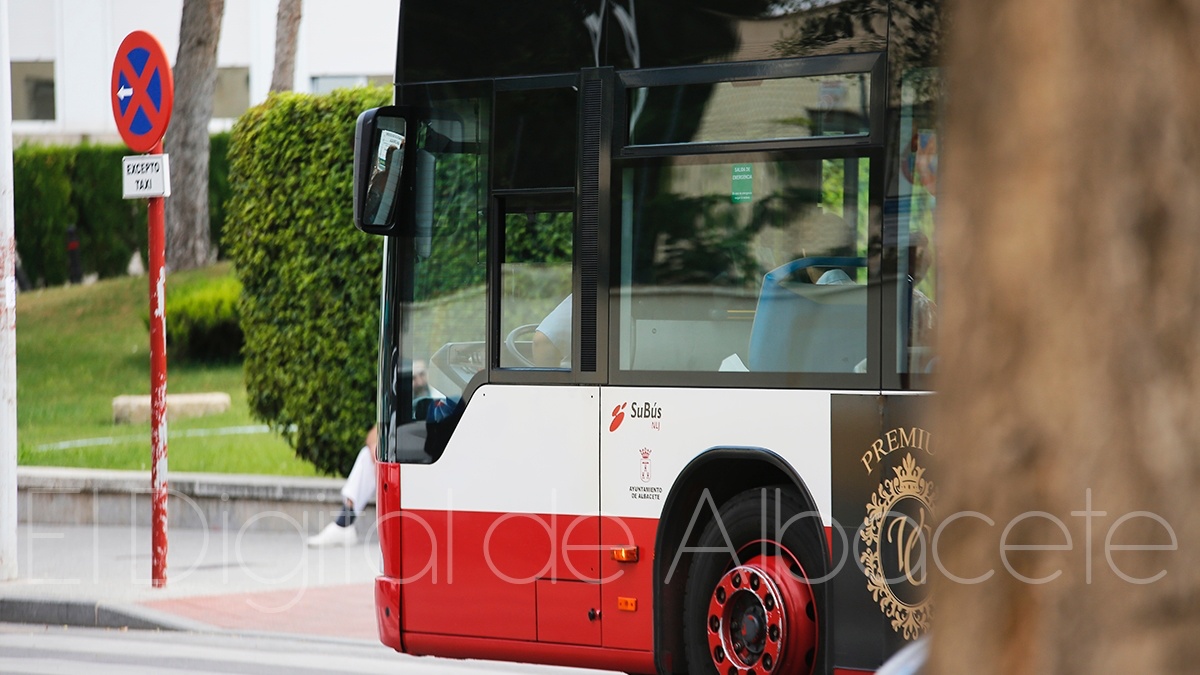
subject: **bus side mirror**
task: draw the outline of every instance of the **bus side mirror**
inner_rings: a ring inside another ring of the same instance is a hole
[[[399,233],[406,202],[410,200],[412,181],[408,174],[412,172],[408,142],[408,120],[402,109],[392,106],[366,110],[359,117],[356,124],[354,154],[354,193],[353,208],[355,225],[362,231],[373,234],[390,235]]]

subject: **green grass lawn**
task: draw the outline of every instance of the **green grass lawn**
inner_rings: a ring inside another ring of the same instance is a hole
[[[121,394],[149,395],[149,339],[145,321],[148,305],[148,279],[144,277],[105,280],[89,286],[70,286],[21,293],[17,303],[18,464],[118,469],[149,469],[151,457],[149,424],[115,425],[112,421],[112,399]],[[238,428],[262,425],[249,414],[241,364],[196,364],[168,362],[167,393],[227,392],[233,401],[230,410],[219,415],[171,421],[168,425],[168,470],[291,475],[317,475],[313,465],[296,457],[290,447],[274,433],[228,433]],[[229,264],[224,263],[205,269],[169,275],[166,284],[168,303],[172,288],[181,288],[202,278],[232,274]]]

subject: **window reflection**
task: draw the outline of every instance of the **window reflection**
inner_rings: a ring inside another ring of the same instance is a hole
[[[573,226],[572,193],[510,197],[503,202],[504,254],[501,270],[500,324],[501,333],[500,366],[506,368],[570,368],[572,313],[571,303]]]
[[[936,366],[937,298],[936,249],[936,209],[938,166],[938,127],[937,102],[941,84],[939,71],[934,67],[909,70],[902,78],[901,91],[899,198],[899,242],[901,254],[898,261],[900,283],[897,288],[898,355],[897,360],[899,372],[919,374],[933,372]]]
[[[859,136],[869,134],[869,104],[870,76],[866,73],[633,88],[629,91],[629,145],[781,140],[826,136]]]
[[[868,258],[867,254],[869,161],[863,157],[816,160],[774,160],[758,157],[676,158],[623,170],[619,367],[626,370],[809,372],[866,372]]]

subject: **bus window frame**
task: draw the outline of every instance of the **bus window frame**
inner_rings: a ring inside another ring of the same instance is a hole
[[[892,75],[890,100],[897,102],[888,119],[889,126],[888,133],[894,140],[888,151],[886,168],[887,176],[887,189],[884,225],[888,238],[886,251],[890,250],[890,259],[884,259],[890,270],[887,280],[890,285],[884,293],[885,326],[885,341],[883,381],[883,389],[919,393],[935,391],[936,370],[927,372],[910,371],[901,367],[898,347],[912,337],[901,333],[911,331],[911,325],[902,329],[899,323],[902,301],[898,285],[909,283],[900,276],[901,265],[899,257],[908,248],[901,248],[901,241],[907,242],[911,225],[910,215],[900,206],[904,196],[901,192],[900,161],[904,117],[912,112],[905,112],[903,89],[906,74]],[[905,73],[938,67],[934,64],[923,62],[906,63]],[[934,104],[940,109],[942,102]]]
[[[504,201],[513,199],[534,198],[550,198],[570,193],[574,205],[573,212],[574,223],[572,253],[571,293],[578,293],[580,284],[578,267],[579,201],[579,176],[580,159],[577,153],[574,174],[570,179],[569,186],[550,186],[531,188],[497,189],[494,184],[494,175],[489,170],[488,183],[488,239],[487,243],[489,296],[488,300],[487,359],[488,383],[509,384],[565,385],[580,383],[578,360],[573,354],[570,368],[542,368],[500,367],[500,355],[505,335],[501,332],[501,270],[504,253]],[[496,94],[501,92],[532,91],[571,88],[578,92],[582,80],[578,73],[498,78],[493,80],[492,103],[494,108]],[[576,307],[572,319],[572,336],[578,336],[578,311]],[[493,136],[489,150],[489,156],[494,156],[496,140]],[[582,113],[577,109],[577,117]]]
[[[804,161],[855,157],[868,159],[873,165],[868,180],[868,242],[884,242],[884,208],[887,171],[885,142],[887,97],[886,60],[882,51],[768,61],[617,71],[614,101],[612,168],[610,172],[610,210],[609,231],[601,233],[612,252],[621,251],[621,225],[618,221],[621,195],[619,176],[626,167],[672,158],[707,157],[735,154]],[[629,146],[627,113],[630,90],[638,87],[851,74],[869,73],[869,132],[865,135],[825,136],[776,140],[731,141]],[[609,364],[607,385],[748,388],[825,389],[879,391],[888,377],[887,350],[894,345],[895,329],[886,323],[885,309],[887,281],[895,277],[894,263],[884,251],[882,264],[868,280],[867,317],[867,371],[863,373],[675,371],[620,370],[620,255],[609,256],[608,330],[602,334]]]
[[[883,52],[796,58],[777,61],[726,63],[625,71],[597,70],[604,82],[612,116],[607,120],[601,152],[600,195],[610,217],[600,221],[599,241],[609,264],[601,266],[597,343],[598,373],[582,373],[575,358],[570,369],[500,368],[499,357],[503,336],[499,334],[499,297],[493,289],[487,300],[487,366],[463,394],[468,400],[476,387],[486,383],[555,385],[586,383],[608,385],[756,388],[791,388],[877,391],[893,384],[895,329],[894,302],[888,302],[896,274],[894,255],[888,256],[884,207],[888,174],[886,139],[887,82]],[[800,160],[860,157],[873,162],[868,184],[868,240],[884,242],[883,266],[868,281],[868,368],[866,373],[804,373],[665,371],[619,371],[619,287],[612,282],[620,278],[620,236],[620,172],[632,163],[690,156],[716,156],[735,153]],[[823,136],[784,139],[627,146],[627,105],[629,88],[666,85],[869,73],[869,132],[865,135]],[[489,102],[494,108],[496,92],[572,87],[581,90],[589,72],[471,81],[402,85],[406,97],[428,105],[427,95],[444,87],[490,88]],[[500,201],[521,193],[560,192],[563,188],[496,190],[491,169],[487,177],[487,247],[489,287],[497,288],[502,251]],[[579,176],[584,158],[577,156],[574,192],[576,239],[579,234]],[[573,261],[572,286],[575,293],[580,289],[578,257]],[[490,162],[496,139],[489,138],[486,153]],[[574,331],[579,331],[579,309],[573,315]],[[577,116],[584,117],[582,100]]]
[[[575,382],[576,359],[572,358],[570,368],[518,367],[502,367],[500,363],[505,335],[501,325],[502,309],[502,271],[505,253],[505,215],[512,212],[505,207],[506,202],[529,200],[539,202],[548,202],[568,195],[575,206],[571,209],[573,226],[571,285],[573,294],[578,290],[577,255],[574,239],[578,226],[577,192],[572,188],[547,188],[543,189],[497,190],[492,192],[489,206],[494,223],[491,229],[495,233],[489,244],[489,260],[496,261],[489,270],[489,285],[496,289],[489,297],[489,311],[495,331],[489,328],[488,367],[491,382],[509,384],[567,384]],[[577,334],[573,327],[572,334],[573,345]]]
[[[614,103],[613,142],[618,151],[614,153],[614,159],[728,152],[768,151],[784,148],[839,148],[847,146],[882,146],[885,138],[886,80],[884,53],[868,53],[796,58],[773,61],[749,62],[622,71],[618,72]],[[868,135],[858,135],[799,137],[786,139],[725,141],[644,145],[629,145],[628,113],[629,91],[644,87],[708,84],[755,80],[801,78],[855,74],[870,75]]]
[[[687,371],[683,370],[620,370],[621,292],[619,281],[610,284],[608,323],[611,329],[604,335],[610,365],[608,384],[624,386],[660,386],[683,387],[819,389],[876,391],[880,389],[883,348],[888,338],[882,309],[884,281],[889,276],[885,267],[868,273],[867,294],[867,369],[864,373]],[[740,162],[749,157],[760,157],[766,160],[806,161],[855,158],[866,159],[878,168],[870,172],[868,181],[867,234],[868,242],[880,240],[882,228],[883,188],[883,148],[842,143],[840,147],[792,147],[786,150],[728,153],[694,152],[685,156],[669,155],[651,158],[641,157],[615,159],[613,165],[614,176],[627,168],[671,159],[693,157],[706,158],[736,156]],[[609,237],[610,251],[621,251],[621,223],[612,221]],[[621,256],[613,254],[609,261],[609,278],[621,280]],[[614,186],[612,197],[612,213],[620,213],[621,190]]]

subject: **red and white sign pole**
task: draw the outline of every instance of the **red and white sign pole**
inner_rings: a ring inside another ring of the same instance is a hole
[[[166,408],[167,374],[165,312],[165,197],[170,196],[169,161],[163,150],[162,138],[169,122],[173,101],[173,77],[166,54],[158,40],[145,31],[134,31],[123,40],[114,61],[111,84],[113,113],[121,136],[132,151],[152,154],[124,157],[122,164],[123,197],[127,199],[148,198],[151,404],[152,586],[162,587],[166,585],[168,502],[167,459],[167,412]]]
[[[152,495],[152,581],[153,587],[162,587],[166,585],[168,500],[167,461],[167,413],[166,408],[167,374],[165,311],[165,197],[153,197],[148,199],[148,256],[149,262],[151,409],[151,433],[152,455],[151,473]],[[152,154],[163,155],[163,147],[160,139],[152,150]]]

